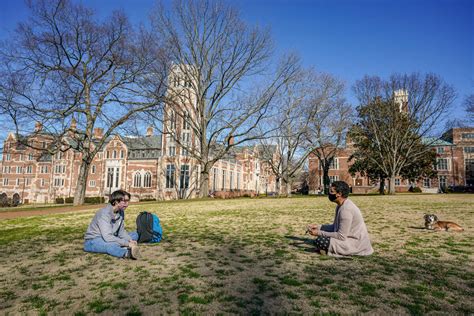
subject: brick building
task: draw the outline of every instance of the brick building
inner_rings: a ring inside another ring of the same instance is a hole
[[[190,90],[191,82],[186,79],[184,70],[190,70],[189,66],[175,65],[170,75],[167,95],[170,103],[165,105],[163,117],[163,135],[154,135],[152,126],[148,128],[145,136],[131,137],[116,135],[108,139],[93,159],[88,176],[86,190],[86,197],[107,197],[112,192],[118,189],[124,189],[131,193],[133,200],[192,198],[198,196],[201,172],[200,165],[191,153],[198,148],[193,126],[195,119],[195,98]],[[73,197],[77,182],[81,159],[81,153],[72,149],[60,151],[54,155],[46,153],[53,139],[52,135],[42,132],[42,126],[37,123],[34,134],[17,137],[11,132],[4,142],[0,173],[0,201],[14,203],[52,203],[57,198]],[[209,188],[214,196],[230,197],[275,192],[275,178],[270,172],[259,146],[235,146],[225,157],[214,164],[209,176]],[[103,130],[97,127],[94,131],[94,140],[103,139]],[[75,120],[71,125],[70,130],[75,130]],[[24,146],[25,142],[35,146]],[[213,150],[218,150],[219,146],[214,146]],[[74,141],[72,136],[69,141]]]
[[[176,152],[168,154],[161,135],[154,135],[150,127],[144,137],[127,137],[116,135],[107,140],[101,151],[95,157],[90,168],[87,182],[86,197],[106,196],[115,190],[123,188],[132,194],[134,200],[153,199],[171,199],[196,197],[199,191],[200,166],[190,157]],[[23,145],[16,138],[14,134],[10,133],[4,143],[0,174],[0,200],[9,199],[15,203],[52,203],[59,197],[73,197],[80,164],[81,154],[71,149],[54,155],[47,154],[40,150]],[[275,186],[275,177],[270,174],[258,146],[240,146],[228,154],[226,158],[218,161],[212,168],[208,186],[215,196],[227,197],[243,195],[253,195],[274,192]],[[34,139],[28,141],[47,145],[51,138],[47,134],[35,133]],[[96,137],[101,137],[101,129],[96,129]]]
[[[440,188],[452,186],[474,186],[474,128],[454,128],[446,132],[441,139],[435,140],[428,140],[434,150],[437,154],[437,164],[435,167],[438,173],[437,178],[433,179],[426,178],[421,180],[417,183],[410,183],[409,181],[398,178],[395,182],[395,187],[397,192],[404,192],[414,185],[418,186],[425,192],[429,192],[433,193],[438,192]],[[354,149],[350,145],[343,148],[338,149],[334,160],[330,168],[329,173],[330,181],[343,180],[352,186],[353,193],[360,193],[375,192],[379,189],[379,184],[372,184],[370,179],[356,175],[352,176],[348,171],[350,166],[348,160]],[[316,193],[319,187],[323,188],[322,179],[323,175],[319,163],[318,159],[313,153],[309,157],[309,179],[310,193]]]

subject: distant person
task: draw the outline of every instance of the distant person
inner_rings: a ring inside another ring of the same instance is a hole
[[[124,211],[128,206],[131,196],[128,192],[121,190],[117,190],[112,193],[108,205],[97,212],[89,225],[85,234],[84,250],[87,252],[104,253],[120,258],[135,259],[139,259],[139,249],[137,244],[138,234],[135,232],[128,233],[125,229],[124,224]]]
[[[371,255],[373,251],[366,226],[359,208],[348,198],[350,187],[343,181],[336,181],[331,184],[328,197],[330,201],[337,204],[334,221],[333,224],[318,225],[314,224],[308,225],[308,231],[311,235],[316,236],[315,242],[316,250],[321,253],[336,256],[365,255]]]

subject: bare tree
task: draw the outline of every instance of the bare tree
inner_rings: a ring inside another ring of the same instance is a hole
[[[474,94],[471,94],[465,98],[464,103],[465,110],[467,114],[467,122],[474,125]]]
[[[209,172],[214,164],[228,153],[233,147],[263,137],[257,131],[256,127],[268,114],[269,107],[276,93],[295,71],[296,59],[290,58],[280,63],[275,72],[270,72],[273,57],[272,42],[268,31],[250,27],[241,20],[238,12],[223,1],[199,1],[175,1],[171,13],[159,5],[153,15],[153,24],[156,37],[167,41],[167,46],[175,63],[169,76],[166,109],[160,119],[160,113],[151,113],[151,120],[162,119],[161,129],[164,135],[188,152],[200,165],[200,197],[208,196]],[[184,120],[192,134],[190,139],[183,139],[182,134]]]
[[[455,98],[455,91],[435,74],[429,74],[422,76],[418,74],[410,75],[392,75],[386,82],[378,77],[365,77],[355,83],[354,91],[359,100],[359,123],[352,128],[351,136],[357,151],[361,151],[364,158],[369,160],[363,165],[375,166],[378,172],[390,179],[389,190],[390,195],[395,193],[395,178],[404,174],[408,174],[413,178],[413,172],[407,169],[411,166],[417,167],[415,161],[428,161],[427,154],[431,150],[429,139],[432,143],[436,138],[432,137],[438,123],[448,112],[450,106]]]
[[[332,84],[338,85],[337,81],[332,81],[330,76],[326,74],[319,74],[312,70],[302,71],[291,81],[287,83],[278,97],[278,101],[273,109],[274,113],[264,128],[271,131],[269,138],[261,140],[262,145],[267,161],[276,177],[277,191],[279,195],[281,183],[285,186],[287,195],[291,195],[291,188],[293,180],[299,173],[308,156],[315,148],[316,143],[307,142],[307,138],[315,125],[324,122],[317,122],[318,118],[324,117],[321,112],[328,114],[328,104],[332,103],[335,97],[340,97],[341,90]],[[334,94],[328,92],[335,88]]]
[[[323,178],[324,192],[327,193],[329,189],[329,170],[343,143],[347,132],[352,123],[352,110],[351,106],[347,104],[343,96],[344,90],[344,83],[328,74],[325,74],[321,76],[319,85],[315,87],[315,97],[312,101],[313,112],[306,135],[306,140],[307,146],[311,148],[313,154],[317,157],[320,169],[323,173]]]
[[[49,136],[52,144],[48,149],[51,153],[56,151],[73,149],[80,154],[81,159],[74,199],[74,205],[83,203],[90,164],[107,139],[114,131],[143,110],[154,108],[159,104],[160,96],[164,94],[162,85],[156,83],[163,82],[166,69],[164,53],[144,30],[136,32],[129,23],[124,13],[115,12],[107,19],[100,22],[89,8],[63,0],[42,0],[30,4],[31,16],[28,21],[19,24],[14,36],[4,43],[1,53],[1,72],[3,80],[0,87],[2,108],[13,120],[17,133],[22,134],[35,121],[40,122],[43,127],[35,132]],[[105,130],[101,138],[94,137],[94,130],[98,126]]]

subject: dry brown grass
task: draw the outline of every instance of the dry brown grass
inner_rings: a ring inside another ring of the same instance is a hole
[[[84,253],[82,249],[83,233],[93,215],[92,211],[14,219],[0,221],[0,309],[3,314],[89,314],[93,313],[142,315],[169,314],[352,314],[356,313],[391,314],[472,314],[474,310],[472,301],[474,284],[473,254],[474,220],[474,199],[472,195],[399,195],[395,196],[357,196],[351,197],[363,212],[376,254],[366,258],[336,259],[313,253],[309,235],[304,235],[306,224],[332,221],[334,206],[323,197],[280,199],[256,199],[181,201],[131,206],[127,211],[127,227],[135,229],[134,219],[140,210],[156,212],[161,217],[166,239],[162,243],[142,246],[143,259],[136,261],[121,260],[105,255]],[[424,213],[436,213],[440,219],[455,221],[466,229],[464,233],[434,232],[422,229]]]

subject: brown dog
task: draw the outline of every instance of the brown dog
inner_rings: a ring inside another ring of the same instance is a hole
[[[428,229],[438,231],[442,230],[446,231],[450,230],[451,231],[461,232],[465,230],[459,225],[453,222],[445,221],[438,221],[438,219],[436,215],[432,214],[427,214],[424,216],[425,222],[425,228]]]

